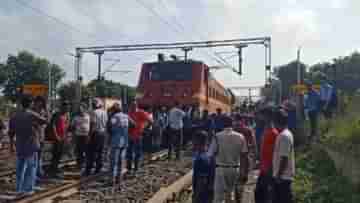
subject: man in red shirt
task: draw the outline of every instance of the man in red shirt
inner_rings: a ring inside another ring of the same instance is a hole
[[[60,111],[54,114],[51,123],[53,131],[54,139],[53,147],[52,152],[52,158],[51,162],[50,171],[49,170],[50,175],[56,178],[61,178],[60,172],[58,166],[62,157],[64,153],[64,149],[69,126],[70,122],[69,121],[69,113],[70,106],[68,102],[64,101],[61,106],[61,107]]]
[[[273,124],[274,119],[275,107],[268,106],[261,110],[262,115],[264,115],[265,121],[265,128],[260,151],[260,174],[257,181],[255,192],[255,203],[265,203],[271,198],[269,195],[269,189],[272,184],[272,164],[273,154],[276,138],[279,134],[278,130],[274,126],[274,122]]]
[[[153,121],[151,115],[144,111],[138,108],[137,103],[134,101],[130,106],[129,113],[129,117],[135,122],[135,126],[130,126],[129,129],[129,138],[127,150],[126,155],[127,163],[127,167],[128,173],[130,173],[132,169],[132,164],[134,160],[134,171],[135,173],[138,169],[139,160],[141,156],[142,148],[142,136],[145,128],[147,124],[151,124]],[[135,158],[134,156],[135,153]]]

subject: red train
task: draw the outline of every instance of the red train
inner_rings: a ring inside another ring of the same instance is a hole
[[[142,96],[137,99],[140,107],[145,108],[156,108],[162,106],[172,107],[176,100],[183,105],[199,107],[200,110],[206,109],[210,112],[215,112],[217,108],[221,108],[225,112],[230,112],[234,101],[234,96],[231,91],[224,88],[211,74],[207,65],[200,61],[186,60],[188,61],[181,60],[164,61],[159,57],[160,61],[149,63],[143,63],[137,90]]]

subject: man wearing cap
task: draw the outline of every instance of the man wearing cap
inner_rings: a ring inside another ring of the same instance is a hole
[[[247,181],[248,171],[248,153],[247,144],[246,140],[243,135],[234,131],[232,127],[233,121],[232,117],[223,116],[224,130],[220,132],[215,135],[210,146],[209,153],[210,155],[214,155],[216,159],[215,191],[214,198],[214,203],[222,203],[225,199],[225,202],[231,202],[231,195],[234,190],[239,188],[235,188],[236,183],[239,181],[243,184]],[[239,191],[234,191],[237,193]]]
[[[85,174],[86,176],[91,174],[91,171],[94,165],[94,162],[96,162],[96,168],[95,173],[100,173],[103,166],[103,156],[102,158],[104,148],[106,133],[108,117],[107,113],[103,107],[103,103],[100,99],[96,98],[93,102],[93,110],[90,115],[90,138],[88,146],[87,160],[87,164]]]
[[[280,133],[276,138],[273,155],[272,166],[272,170],[274,182],[273,189],[273,203],[293,203],[292,189],[291,188],[293,179],[295,175],[295,165],[294,144],[294,140],[293,135],[287,126],[288,120],[288,115],[285,110],[281,109],[276,113],[275,120],[275,124],[278,129]]]

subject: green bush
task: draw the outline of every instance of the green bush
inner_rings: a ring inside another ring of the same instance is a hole
[[[308,149],[305,151],[299,152],[296,161],[296,174],[293,187],[295,196],[295,202],[300,203],[356,203],[360,202],[360,195],[346,178],[338,174],[332,161],[327,155],[326,153],[318,149]]]
[[[330,146],[331,148],[335,149],[340,152],[344,152],[349,153],[355,155],[359,155],[360,153],[360,108],[358,107],[359,103],[359,99],[354,99],[352,103],[349,107],[348,114],[342,117],[339,117],[333,121],[329,131],[328,135],[324,141],[326,145]]]

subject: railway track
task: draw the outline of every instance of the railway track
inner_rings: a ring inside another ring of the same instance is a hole
[[[64,181],[50,181],[44,184],[44,190],[37,192],[33,195],[28,197],[19,198],[11,197],[11,195],[0,195],[0,202],[16,202],[20,203],[41,202],[47,203],[54,202],[59,202],[65,199],[76,197],[78,197],[83,194],[83,190],[91,193],[92,186],[97,185],[101,185],[106,186],[109,182],[109,174],[106,172],[99,173],[99,174],[87,177],[81,177],[80,172],[73,167],[69,166],[66,166],[64,177]],[[164,150],[147,157],[144,161],[145,166],[156,162],[160,160],[164,160],[168,152]],[[91,190],[87,190],[88,187]]]
[[[16,173],[15,169],[10,169],[12,170],[5,171],[0,173],[0,203],[11,202],[15,202],[17,199],[15,192],[16,177]],[[38,191],[36,192],[41,192],[46,190],[47,187],[56,187],[61,186],[61,185],[70,183],[74,177],[73,173],[74,174],[76,170],[76,162],[73,160],[64,160],[59,164],[59,168],[63,169],[65,171],[72,171],[72,176],[70,175],[66,176],[63,182],[55,179],[48,179],[41,181],[40,187]],[[78,177],[80,177],[80,173],[79,172]]]
[[[39,194],[31,199],[28,198],[17,202],[25,203],[32,202],[49,203],[82,202],[86,202],[90,203],[95,202],[118,202],[122,203],[139,202],[147,202],[158,190],[171,184],[191,170],[192,163],[191,156],[191,152],[188,152],[181,161],[167,161],[167,151],[160,151],[144,160],[144,166],[134,175],[125,175],[119,185],[112,185],[110,182],[110,177],[108,173],[103,173],[99,175],[81,179],[45,193]],[[122,174],[126,174],[126,170],[123,170]]]
[[[16,174],[16,169],[14,168],[8,168],[4,170],[1,170],[0,173],[0,180],[5,177],[8,177]],[[64,160],[60,162],[59,167],[62,168],[69,165],[75,165],[76,163],[75,159],[70,159],[68,160]],[[44,163],[43,167],[46,167],[50,165],[50,162],[45,162],[47,163]]]
[[[7,149],[3,149],[3,151],[0,151],[0,179],[4,177],[13,175],[15,174],[16,160],[16,151],[12,154],[9,153],[9,148],[5,148]],[[44,167],[48,166],[50,164],[51,156],[51,147],[52,143],[50,142],[45,142],[44,151],[43,155]],[[68,158],[68,160],[65,160],[60,163],[61,164],[60,168],[63,165],[70,164],[74,164],[75,159],[71,158]]]

